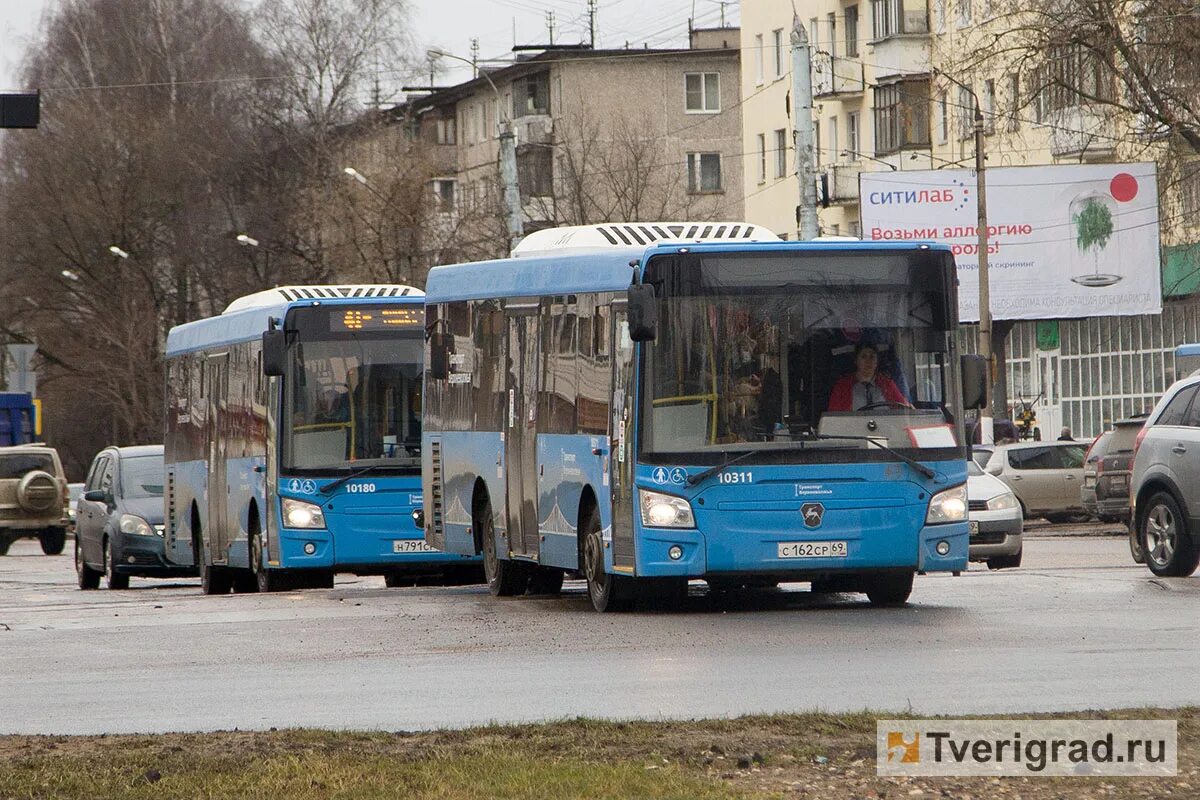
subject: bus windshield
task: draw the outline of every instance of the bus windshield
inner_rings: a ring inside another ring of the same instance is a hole
[[[420,330],[400,332],[385,336],[351,333],[332,338],[308,339],[303,336],[291,346],[293,356],[285,381],[281,431],[281,471],[290,473],[354,470],[375,467],[417,474],[420,468],[420,415],[423,339]]]
[[[723,452],[761,450],[791,461],[889,460],[881,445],[917,457],[953,455],[929,450],[962,450],[961,411],[952,333],[954,324],[953,262],[947,253],[915,249],[909,252],[884,250],[682,254],[652,258],[644,279],[655,286],[661,309],[656,339],[646,345],[643,358],[640,454],[650,462],[718,463]]]

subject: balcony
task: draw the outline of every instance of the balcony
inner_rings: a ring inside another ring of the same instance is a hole
[[[547,114],[529,114],[516,118],[513,122],[513,126],[516,136],[516,144],[521,145],[544,145],[552,143],[553,133],[553,118]]]
[[[1052,111],[1047,114],[1045,122],[1049,127],[1049,147],[1054,158],[1080,158],[1087,160],[1112,158],[1115,154],[1115,127],[1111,119],[1111,111],[1105,107],[1088,104],[1068,107]]]
[[[859,203],[859,176],[862,171],[861,165],[853,163],[835,163],[826,167],[825,171],[827,191],[827,199],[830,205],[852,205]]]
[[[924,74],[930,71],[931,36],[927,31],[917,33],[895,33],[868,43],[873,49],[870,61],[875,64],[876,80],[901,75]]]
[[[818,52],[813,57],[812,68],[813,92],[815,97],[824,98],[862,94],[866,88],[865,68],[861,60],[833,56],[823,52]]]

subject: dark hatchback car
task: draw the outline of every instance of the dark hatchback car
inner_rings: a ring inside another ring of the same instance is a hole
[[[90,467],[83,495],[77,503],[75,560],[80,589],[98,589],[100,576],[104,574],[109,589],[127,589],[131,576],[164,577],[195,575],[195,569],[173,566],[165,560],[163,537],[163,483],[164,479],[163,448],[160,444],[134,447],[109,447],[99,453]]]
[[[1146,422],[1145,415],[1116,421],[1112,429],[1101,434],[1091,446],[1085,458],[1083,483],[1080,492],[1083,509],[1104,522],[1129,522],[1131,510],[1129,488],[1136,437]]]

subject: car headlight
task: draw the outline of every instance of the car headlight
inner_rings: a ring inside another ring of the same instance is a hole
[[[933,496],[930,501],[925,524],[937,524],[964,521],[967,519],[967,495],[965,485],[960,485],[941,492]]]
[[[322,529],[326,527],[322,511],[319,505],[285,497],[282,501],[282,513],[285,526],[290,528],[311,529]]]
[[[146,520],[138,516],[129,514],[124,514],[120,517],[119,524],[119,528],[122,533],[134,535],[151,536],[155,535],[154,527],[149,524]]]
[[[1012,492],[1005,492],[1005,493],[997,495],[987,501],[987,508],[990,510],[1006,510],[1019,508],[1019,504],[1015,496]]]
[[[685,498],[639,489],[640,504],[642,524],[649,527],[666,528],[695,528],[695,523],[693,513],[689,502]]]

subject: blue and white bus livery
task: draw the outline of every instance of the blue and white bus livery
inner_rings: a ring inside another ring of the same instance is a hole
[[[935,245],[820,241],[786,242],[745,223],[669,224],[543,230],[526,238],[509,260],[435,267],[427,283],[428,346],[423,457],[427,540],[438,550],[483,556],[490,589],[496,594],[554,590],[565,572],[581,572],[596,610],[627,609],[639,595],[680,594],[694,577],[716,588],[808,580],[816,591],[864,591],[874,604],[905,603],[916,573],[965,570],[968,550],[963,406],[980,402],[983,377],[979,359],[956,355],[957,306],[955,266],[948,248]]]
[[[335,571],[385,575],[389,586],[425,574],[455,581],[478,580],[476,558],[434,552],[424,543],[419,457],[424,326],[423,294],[409,287],[384,285],[281,287],[234,300],[221,315],[172,328],[167,342],[166,541],[168,558],[177,565],[198,565],[205,593],[331,586]]]

